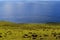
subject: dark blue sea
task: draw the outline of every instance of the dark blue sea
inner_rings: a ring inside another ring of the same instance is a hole
[[[19,23],[40,23],[53,22],[60,22],[60,1],[0,1],[0,20],[3,21],[9,21]]]

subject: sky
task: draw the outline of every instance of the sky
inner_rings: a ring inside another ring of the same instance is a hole
[[[0,1],[0,20],[12,21],[12,22],[17,22],[18,23],[19,22],[19,23],[43,23],[43,22],[60,22],[60,11],[59,10],[60,10],[60,1],[50,1],[48,0],[46,1],[46,0],[43,1],[43,0],[42,1],[35,1],[35,2],[31,0],[30,1],[29,0],[26,0],[26,1],[19,1],[19,0],[16,0],[16,1],[11,1],[11,0],[10,1]],[[29,1],[29,2],[28,2]],[[32,1],[32,2],[31,1]]]

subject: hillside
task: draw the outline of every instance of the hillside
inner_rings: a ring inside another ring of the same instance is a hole
[[[45,23],[39,23],[41,24],[37,23],[27,23],[29,24],[25,23],[27,24],[21,23],[16,23],[5,21],[0,21],[0,27],[5,28],[5,27],[8,28],[14,28],[27,29],[37,29],[46,28],[50,29],[51,28],[57,28],[55,29],[60,28],[60,23],[55,23],[51,22]]]
[[[37,24],[39,23],[31,23],[27,24],[21,23],[16,23],[4,21],[0,21],[0,40],[35,40],[33,39],[40,40],[59,40],[60,38],[60,23],[50,23],[52,22],[41,24],[43,23]],[[33,36],[32,37],[32,35],[33,35]],[[36,35],[38,36],[35,36]],[[55,35],[56,35],[56,36],[55,37]]]

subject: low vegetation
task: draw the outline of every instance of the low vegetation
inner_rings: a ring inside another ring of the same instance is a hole
[[[60,23],[53,22],[43,23],[37,24],[39,23],[32,23],[28,24],[20,23],[16,23],[4,21],[0,21],[0,40],[60,40]]]

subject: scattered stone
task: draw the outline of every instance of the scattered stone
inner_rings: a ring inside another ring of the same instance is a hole
[[[27,38],[30,37],[26,34],[24,34],[23,38]]]

